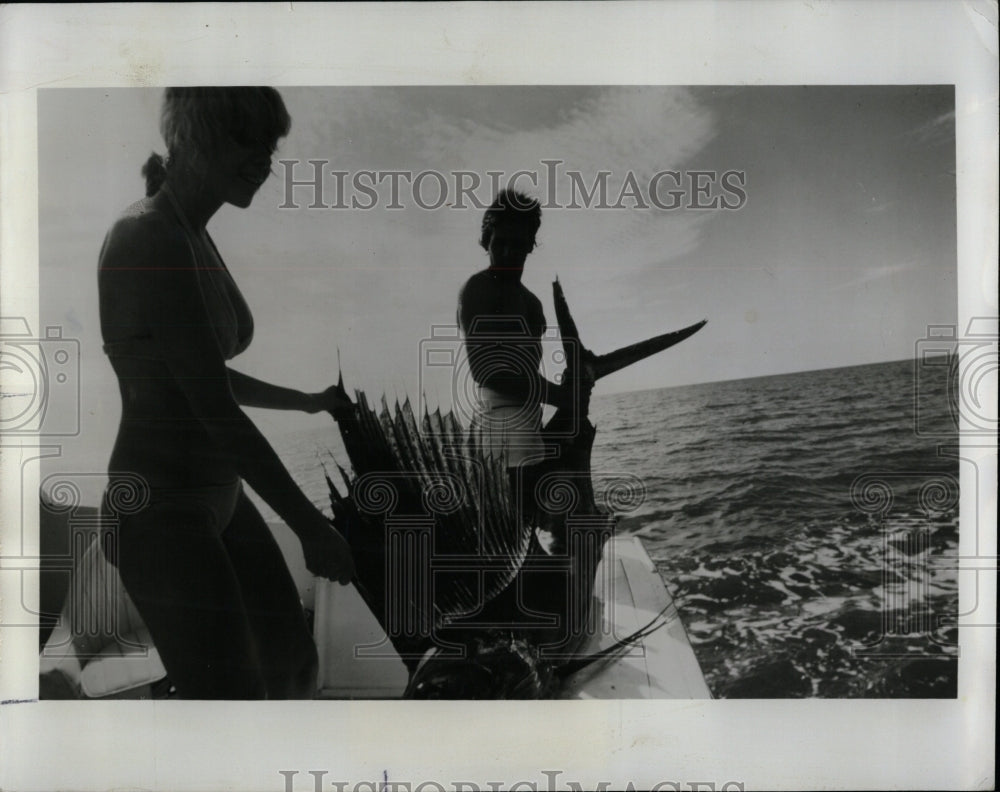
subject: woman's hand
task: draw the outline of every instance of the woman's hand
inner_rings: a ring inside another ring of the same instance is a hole
[[[314,412],[327,411],[337,420],[346,415],[350,414],[354,407],[353,402],[343,394],[339,386],[333,385],[322,392],[312,395]]]
[[[355,569],[352,554],[346,541],[330,524],[328,520],[317,511],[319,519],[313,520],[308,528],[298,533],[302,546],[307,569],[313,574],[344,584],[349,583],[355,575]]]

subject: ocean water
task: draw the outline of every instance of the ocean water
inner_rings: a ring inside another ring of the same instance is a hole
[[[952,416],[953,369],[946,365],[917,368],[911,360],[622,394],[594,398],[590,417],[598,430],[592,460],[596,490],[627,478],[633,485],[628,497],[620,499],[619,533],[639,535],[676,602],[709,686],[716,698],[813,697],[955,697],[957,685],[957,633],[958,461],[954,454],[958,439]],[[333,423],[328,431],[290,434],[275,441],[276,449],[311,499],[328,511],[324,466],[347,462]]]

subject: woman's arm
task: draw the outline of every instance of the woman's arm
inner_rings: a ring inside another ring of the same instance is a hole
[[[119,268],[118,299],[135,301],[144,316],[157,356],[163,360],[190,409],[237,472],[289,526],[302,541],[310,571],[345,582],[353,575],[353,565],[346,544],[332,529],[327,519],[303,494],[259,430],[237,404],[224,360],[203,302],[191,250],[180,228],[159,214],[151,212],[143,216],[120,221],[103,253],[102,266]]]
[[[281,410],[294,410],[309,413],[315,413],[323,409],[319,394],[311,394],[265,382],[227,367],[230,387],[237,403],[243,406]]]
[[[267,383],[227,367],[230,388],[237,403],[243,406],[283,410],[297,410],[312,414],[322,411],[330,412],[335,418],[343,411],[351,409],[352,404],[337,386],[332,386],[319,393],[308,393]]]

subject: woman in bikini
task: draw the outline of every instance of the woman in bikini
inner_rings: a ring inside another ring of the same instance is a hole
[[[130,207],[108,232],[99,261],[100,321],[106,352],[119,380],[123,414],[109,465],[110,488],[141,481],[143,509],[119,516],[112,560],[148,629],[180,698],[313,698],[318,657],[293,581],[269,528],[242,489],[245,481],[289,526],[301,541],[309,571],[345,584],[354,576],[350,550],[322,513],[306,498],[241,406],[334,413],[346,407],[334,387],[316,395],[268,384],[228,368],[226,362],[247,348],[254,331],[251,313],[205,227],[212,216],[225,202],[245,209],[269,174],[272,154],[291,123],[279,94],[271,88],[173,88],[165,92],[161,121],[168,159],[153,155],[146,164],[147,197]]]

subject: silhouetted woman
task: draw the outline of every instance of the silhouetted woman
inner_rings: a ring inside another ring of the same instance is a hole
[[[316,395],[267,384],[228,368],[226,362],[246,349],[254,335],[251,312],[205,227],[224,202],[245,209],[269,174],[275,145],[290,129],[290,117],[274,88],[167,88],[162,108],[161,131],[169,152],[166,161],[154,154],[145,165],[147,197],[128,208],[106,236],[99,263],[100,316],[104,347],[120,383],[122,418],[109,465],[112,486],[141,479],[146,507],[118,518],[116,563],[124,584],[149,629],[170,678],[181,697],[228,699],[314,697],[317,655],[291,575],[265,522],[242,490],[246,481],[300,538],[308,570],[346,584],[354,573],[348,546],[302,492],[240,405],[314,412],[342,407],[333,387]]]

